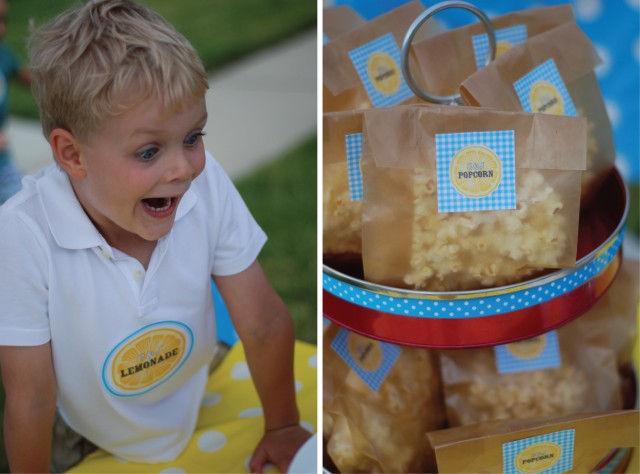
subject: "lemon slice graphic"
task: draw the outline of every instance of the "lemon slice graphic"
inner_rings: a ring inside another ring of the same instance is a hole
[[[530,107],[533,112],[544,113],[555,115],[564,115],[565,111],[564,101],[559,91],[552,83],[543,80],[539,80],[532,85],[530,93]]]
[[[486,196],[495,191],[500,183],[502,176],[502,165],[497,155],[489,148],[479,145],[471,145],[460,149],[454,156],[450,165],[450,179],[452,184],[459,193],[469,197],[481,197]]]
[[[111,353],[106,362],[103,371],[103,377],[107,386],[112,393],[123,396],[140,394],[150,390],[164,381],[174,373],[179,368],[189,355],[193,342],[193,337],[190,329],[180,323],[170,322],[149,325],[133,334],[120,343]],[[110,372],[110,377],[104,377]]]
[[[367,64],[367,71],[372,84],[381,94],[390,95],[396,93],[399,89],[401,85],[401,78],[398,66],[392,57],[388,54],[382,51],[378,51],[371,55]]]
[[[348,350],[352,358],[363,370],[371,372],[378,369],[382,362],[383,355],[378,342],[361,336],[352,332],[348,337],[347,344]]]

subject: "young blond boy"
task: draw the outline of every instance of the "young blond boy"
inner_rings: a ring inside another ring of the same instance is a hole
[[[6,447],[12,471],[37,472],[49,470],[52,420],[56,409],[68,425],[92,443],[124,459],[151,463],[172,460],[181,453],[193,432],[216,341],[209,278],[213,274],[240,337],[264,413],[264,434],[249,465],[254,472],[271,462],[284,471],[309,434],[299,426],[292,369],[294,336],[292,321],[283,302],[271,288],[256,258],[266,239],[222,169],[203,148],[202,137],[207,115],[204,98],[208,80],[197,54],[187,40],[157,14],[128,0],[95,0],[71,9],[32,33],[30,47],[33,90],[41,112],[42,127],[58,163],[25,180],[24,189],[0,208],[0,361],[6,396],[5,419]]]

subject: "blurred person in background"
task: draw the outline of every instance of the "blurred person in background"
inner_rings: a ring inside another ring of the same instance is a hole
[[[0,205],[19,190],[21,186],[21,175],[15,166],[12,159],[5,129],[8,115],[8,82],[14,78],[26,86],[31,86],[31,73],[22,66],[19,59],[3,40],[6,32],[8,15],[8,0],[0,0]]]

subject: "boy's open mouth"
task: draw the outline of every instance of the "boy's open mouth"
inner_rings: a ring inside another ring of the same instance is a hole
[[[153,215],[160,216],[166,214],[170,214],[177,203],[178,199],[177,197],[155,197],[153,198],[148,198],[142,199],[142,203],[144,207],[151,211]]]

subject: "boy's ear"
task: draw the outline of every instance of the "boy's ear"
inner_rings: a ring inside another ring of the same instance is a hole
[[[56,127],[49,135],[49,142],[54,154],[55,159],[58,164],[71,178],[82,179],[87,175],[83,165],[80,155],[79,141],[70,131]]]

